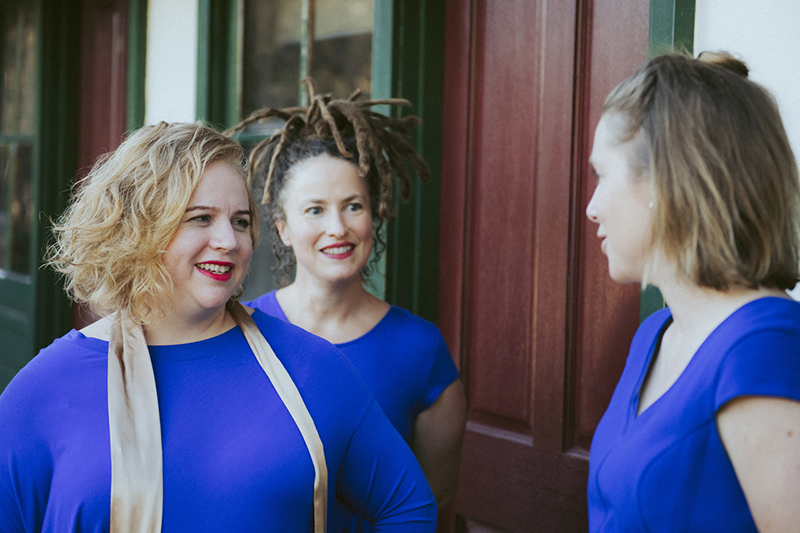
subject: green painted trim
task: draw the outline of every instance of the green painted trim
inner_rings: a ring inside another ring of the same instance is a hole
[[[657,311],[666,307],[666,304],[661,293],[655,286],[648,285],[641,291],[640,302],[640,323],[644,321],[648,316]]]
[[[652,58],[658,55],[674,51],[689,53],[693,52],[695,0],[650,0],[650,10],[648,56]],[[640,322],[656,311],[665,307],[666,303],[661,293],[656,287],[649,285],[642,290],[640,300]]]
[[[126,127],[130,131],[140,128],[144,125],[145,115],[145,90],[147,23],[147,0],[129,0],[128,25],[128,53],[127,92],[127,120]]]
[[[239,120],[238,73],[238,45],[240,5],[238,0],[198,0],[198,35],[196,113],[197,119],[225,128],[232,126]]]
[[[210,66],[209,52],[210,46],[210,13],[212,0],[198,0],[198,22],[197,45],[197,68],[196,91],[196,119],[204,119],[208,114],[210,104],[208,100],[209,95],[208,84],[209,84]]]
[[[308,91],[303,81],[306,78],[310,77],[313,66],[313,43],[315,36],[315,0],[302,0],[301,11],[300,59],[298,84],[299,90],[298,101],[300,106],[306,106],[310,104]]]
[[[392,64],[394,29],[394,0],[376,1],[374,8],[374,21],[372,43],[372,97],[378,99],[392,97]],[[388,107],[374,109],[383,113],[388,113]]]
[[[40,70],[38,131],[39,145],[38,159],[39,163],[37,211],[39,218],[36,235],[37,265],[41,264],[50,235],[49,219],[55,219],[65,208],[77,164],[77,136],[79,89],[79,76],[80,10],[75,10],[72,0],[42,1],[41,59]],[[57,337],[66,333],[72,326],[70,304],[63,289],[63,283],[50,269],[38,268],[34,271],[35,308],[34,319],[35,329],[33,340],[35,350],[48,345]]]
[[[393,8],[392,67],[391,95],[411,100],[413,107],[402,112],[419,115],[422,120],[413,140],[418,151],[430,166],[432,179],[423,185],[417,177],[412,201],[407,204],[397,200],[397,215],[388,228],[386,300],[433,322],[437,317],[439,213],[441,154],[441,131],[444,42],[444,3],[436,0],[395,0]]]
[[[371,97],[375,99],[383,99],[392,97],[392,65],[394,29],[394,0],[375,1],[372,46],[371,74],[372,78]],[[388,241],[387,244],[387,252],[382,255],[366,286],[367,290],[380,299],[386,299],[387,285],[386,273],[387,269]],[[376,112],[387,114],[391,112],[390,106],[377,106],[373,108]],[[385,242],[388,238],[386,226],[382,233]]]
[[[695,8],[695,0],[650,0],[649,43],[648,55],[651,58],[661,54],[673,51],[692,53],[693,47]]]

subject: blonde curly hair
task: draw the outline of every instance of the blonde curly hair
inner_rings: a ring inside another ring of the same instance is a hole
[[[117,150],[100,158],[86,178],[74,186],[72,201],[53,228],[54,240],[48,250],[47,263],[65,277],[65,289],[74,301],[88,304],[92,310],[102,315],[120,311],[136,323],[148,324],[165,310],[159,306],[171,298],[173,287],[171,279],[162,261],[163,253],[177,230],[186,207],[204,171],[211,163],[222,161],[231,165],[246,179],[245,162],[242,148],[236,141],[199,122],[195,124],[161,124],[143,127],[130,135]],[[250,233],[254,248],[258,240],[257,205],[248,191],[248,200],[252,218]]]

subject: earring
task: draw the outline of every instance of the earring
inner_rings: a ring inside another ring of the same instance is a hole
[[[652,209],[654,205],[654,201],[650,201],[648,206],[651,210]]]

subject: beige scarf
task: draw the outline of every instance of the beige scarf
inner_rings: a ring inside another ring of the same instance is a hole
[[[142,327],[125,324],[117,315],[113,321],[109,346],[108,369],[108,403],[112,470],[110,528],[111,533],[156,533],[161,530],[163,495],[163,477],[160,423],[154,375]],[[298,427],[309,450],[315,471],[313,508],[315,533],[325,533],[327,509],[327,470],[322,443],[313,421],[293,381],[248,313],[239,303],[235,302],[230,309],[232,316],[243,331],[249,345]]]

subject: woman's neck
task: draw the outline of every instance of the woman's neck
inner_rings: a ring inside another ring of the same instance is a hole
[[[685,335],[691,337],[700,335],[704,338],[737,309],[750,302],[768,296],[789,298],[785,292],[777,289],[765,288],[753,289],[741,287],[735,287],[725,291],[720,291],[705,287],[701,287],[684,279],[673,278],[666,283],[659,283],[659,288],[672,313],[673,323],[671,327]]]
[[[360,278],[354,278],[342,283],[328,283],[317,280],[310,276],[299,275],[293,283],[277,292],[277,298],[282,310],[290,322],[334,343],[348,342],[363,335],[375,326],[390,308],[388,304],[374,297],[363,286]]]
[[[161,345],[184,344],[208,339],[219,335],[227,331],[236,325],[234,320],[224,307],[220,310],[215,310],[211,312],[191,315],[182,315],[174,313],[168,313],[164,316],[157,319],[143,328],[146,341],[148,345]]]

